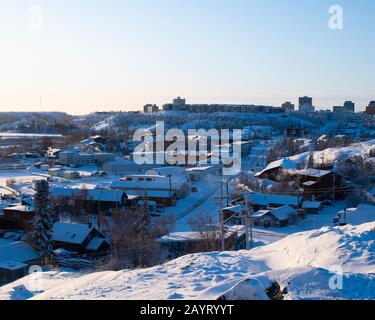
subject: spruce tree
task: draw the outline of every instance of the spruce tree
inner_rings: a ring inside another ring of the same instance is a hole
[[[48,182],[44,180],[41,180],[36,183],[36,193],[34,196],[35,216],[33,224],[33,228],[32,239],[33,245],[40,255],[43,264],[47,264],[51,259],[53,255],[53,250],[52,246],[53,238],[53,228],[54,224],[53,217],[51,213],[49,198],[49,186]]]
[[[314,153],[312,152],[311,151],[307,162],[306,168],[309,169],[314,168],[315,163],[314,162]]]

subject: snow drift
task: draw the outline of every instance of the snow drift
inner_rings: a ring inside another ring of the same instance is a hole
[[[232,299],[265,299],[265,294],[257,289],[259,283],[274,281],[288,288],[287,299],[375,299],[375,222],[357,226],[335,227],[325,227],[319,230],[294,234],[272,244],[249,251],[204,253],[188,255],[162,265],[147,269],[99,272],[81,276],[76,274],[49,272],[43,274],[43,290],[35,291],[30,287],[30,276],[0,288],[0,299],[23,299],[27,298],[38,299],[217,299],[225,295]],[[342,270],[342,289],[331,289],[329,283],[334,275],[333,270]]]

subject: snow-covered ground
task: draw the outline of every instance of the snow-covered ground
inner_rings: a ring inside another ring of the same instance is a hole
[[[162,265],[147,269],[99,272],[77,277],[77,274],[48,272],[41,275],[38,291],[32,288],[36,281],[30,281],[34,274],[0,288],[0,299],[146,299],[215,299],[247,278],[265,276],[288,288],[287,299],[375,299],[375,222],[358,226],[330,227],[291,235],[275,243],[248,251],[230,252],[217,252],[188,255]],[[340,279],[333,283],[332,279]],[[338,288],[331,285],[336,284]]]

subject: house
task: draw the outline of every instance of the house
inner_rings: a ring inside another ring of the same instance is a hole
[[[271,210],[273,217],[272,226],[279,227],[283,227],[288,226],[294,224],[297,220],[297,211],[293,208],[287,205],[280,207],[271,209]]]
[[[306,214],[319,214],[319,213],[323,207],[322,203],[321,202],[313,201],[304,201],[302,207],[302,211]]]
[[[190,187],[187,181],[183,179],[175,179],[170,176],[150,175],[127,175],[119,180],[113,181],[110,186],[111,189],[116,190],[122,190],[128,192],[141,192],[145,194],[151,191],[169,191],[171,195],[174,193],[181,198],[186,196],[189,191]]]
[[[293,177],[295,181],[299,182],[300,187],[304,189],[304,198],[310,200],[322,200],[333,197],[333,192],[336,199],[341,199],[345,197],[344,187],[342,183],[342,177],[338,174],[330,170],[308,169],[303,170],[289,170],[289,174]]]
[[[52,148],[50,146],[46,152],[45,156],[48,158],[57,159],[59,157],[59,153],[63,150],[56,148]]]
[[[27,264],[14,261],[0,261],[0,285],[3,285],[17,280],[27,275],[28,273],[29,268]]]
[[[86,153],[71,151],[63,151],[59,153],[59,163],[63,165],[70,165],[79,166],[91,164],[103,164],[106,162],[115,160],[115,154],[111,153],[99,152],[90,153]]]
[[[220,247],[220,236],[219,232],[211,231],[204,231],[200,232],[196,231],[192,231],[188,232],[176,232],[170,233],[158,239],[157,242],[161,248],[161,252],[162,260],[168,260],[175,259],[184,255],[206,251],[217,251]],[[243,228],[239,231],[237,227],[225,227],[225,247],[227,251],[231,251],[244,249],[245,239],[245,234]]]
[[[295,161],[294,161],[287,159],[282,159],[269,163],[267,167],[263,170],[257,173],[256,173],[255,177],[263,179],[268,179],[276,181],[278,181],[278,176],[286,170],[296,169],[297,166]]]
[[[109,161],[104,163],[102,169],[109,175],[121,175],[139,173],[139,174],[144,173],[145,170],[153,169],[156,166],[153,164],[144,164],[140,165],[138,164],[132,160],[124,160],[122,161]]]
[[[356,225],[360,225],[366,223],[375,221],[375,206],[362,204],[355,208],[349,208],[338,212],[338,214],[334,219],[334,224],[347,225],[345,224]]]
[[[226,223],[232,222],[236,224],[243,224],[243,219],[246,213],[246,207],[242,204],[232,206],[228,207],[222,209],[223,218]]]
[[[212,175],[218,175],[219,173],[219,166],[198,166],[200,167],[196,167],[186,168],[186,172],[190,181],[199,181],[204,180],[207,176]]]
[[[107,137],[104,137],[100,135],[93,135],[95,136],[90,136],[89,139],[99,144],[105,145],[107,143],[108,139]]]
[[[62,249],[79,253],[89,253],[97,255],[105,255],[109,249],[109,244],[106,239],[104,235],[97,229],[88,224],[79,224],[58,222],[54,224],[53,233],[53,245],[54,249],[62,248]]]
[[[57,177],[62,177],[64,174],[64,169],[60,167],[53,167],[48,169],[48,174],[50,174],[50,176]]]
[[[128,197],[124,191],[107,189],[85,189],[71,188],[55,187],[50,189],[50,193],[51,197],[58,200],[65,199],[67,200],[67,207],[74,207],[78,206],[84,208],[90,209],[90,212],[94,213],[105,212],[111,209],[126,207],[127,203]],[[57,201],[61,206],[66,205],[60,201]],[[131,202],[132,198],[129,199]]]
[[[17,242],[13,242],[0,245],[0,285],[8,283],[14,281],[27,275],[30,266],[35,265],[40,265],[40,258],[36,251],[29,245],[22,241]]]
[[[31,229],[33,220],[35,215],[35,210],[33,206],[22,204],[14,204],[3,209],[3,214],[0,218],[0,229],[11,230],[21,230],[28,231]]]
[[[270,227],[272,226],[272,224],[274,217],[271,211],[272,210],[260,210],[256,212],[251,216],[252,218],[253,223],[255,226]]]
[[[151,190],[149,191],[144,191],[146,192],[138,191],[134,191],[126,192],[127,196],[130,197],[138,197],[138,200],[139,199],[156,202],[157,205],[163,207],[175,206],[177,202],[177,194],[174,192],[170,193],[169,191],[157,190]]]
[[[65,171],[63,175],[64,178],[67,179],[79,179],[80,177],[80,173],[76,171]]]
[[[294,208],[299,208],[299,198],[296,196],[278,195],[274,194],[256,193],[250,193],[247,195],[249,204],[253,207],[254,210],[258,210],[267,209],[270,207],[280,207],[286,205],[290,206]],[[238,199],[234,201],[234,205],[241,201],[243,204],[244,199]]]

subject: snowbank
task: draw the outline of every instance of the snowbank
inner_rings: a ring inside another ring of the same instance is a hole
[[[29,296],[35,299],[216,299],[226,293],[231,297],[244,299],[251,297],[262,298],[262,294],[256,289],[258,281],[277,281],[289,290],[288,299],[375,299],[375,222],[358,226],[330,227],[291,235],[275,243],[249,251],[204,253],[188,255],[162,265],[147,269],[115,272],[113,271],[94,273],[65,281],[60,280],[65,276],[58,275],[55,285],[49,273],[44,274],[48,281],[43,293],[33,292],[28,288],[29,276],[14,283],[0,288],[0,299],[11,299],[17,296],[14,289],[22,285]],[[329,288],[330,280],[334,275],[330,270],[334,267],[343,269],[343,290]]]

